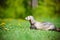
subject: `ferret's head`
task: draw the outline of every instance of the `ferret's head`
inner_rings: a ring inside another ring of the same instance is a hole
[[[34,19],[33,16],[28,16],[24,19],[29,20],[30,20]]]

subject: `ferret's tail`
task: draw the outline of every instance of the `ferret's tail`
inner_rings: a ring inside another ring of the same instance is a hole
[[[60,32],[60,28],[55,28],[55,31]]]

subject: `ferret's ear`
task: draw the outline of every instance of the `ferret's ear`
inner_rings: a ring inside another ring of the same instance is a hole
[[[33,16],[30,16],[30,18],[33,18]]]

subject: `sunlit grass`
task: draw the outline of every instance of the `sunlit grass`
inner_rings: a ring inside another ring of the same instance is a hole
[[[30,25],[29,22],[21,19],[6,19],[2,20],[2,21],[0,25],[0,40],[59,40],[60,38],[60,33],[58,32],[53,31],[49,31],[37,30],[33,30],[35,29],[31,30],[30,31],[30,27],[29,29]]]

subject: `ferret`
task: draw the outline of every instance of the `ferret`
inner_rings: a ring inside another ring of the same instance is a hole
[[[30,29],[34,29],[43,30],[51,30],[60,32],[60,28],[56,28],[56,27],[53,23],[47,22],[41,22],[35,21],[33,16],[27,16],[25,19],[29,21],[31,25],[30,28]]]

